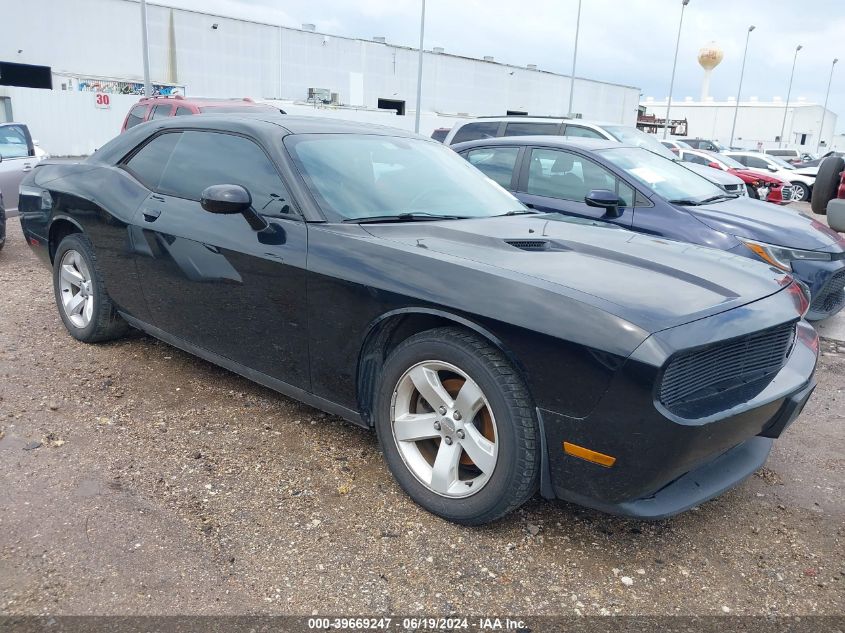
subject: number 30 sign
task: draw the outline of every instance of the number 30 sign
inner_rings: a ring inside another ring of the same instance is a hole
[[[106,109],[110,108],[110,96],[105,93],[95,93],[95,107],[97,108]]]

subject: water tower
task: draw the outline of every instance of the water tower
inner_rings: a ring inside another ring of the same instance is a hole
[[[709,88],[711,75],[714,68],[723,60],[724,54],[723,50],[713,41],[700,49],[698,55],[698,62],[704,70],[704,75],[701,90],[701,101],[705,102],[709,95]]]

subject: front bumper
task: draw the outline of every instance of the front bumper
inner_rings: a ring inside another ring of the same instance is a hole
[[[786,314],[768,299],[707,319],[652,335],[631,357],[615,377],[602,400],[588,416],[578,419],[540,410],[549,467],[542,473],[541,490],[544,496],[566,500],[611,513],[652,520],[676,514],[713,497],[740,483],[765,462],[773,441],[798,417],[816,385],[813,376],[818,353],[818,338],[810,325],[800,321],[795,342],[784,367],[762,387],[748,388],[740,404],[705,411],[696,419],[682,419],[670,413],[656,400],[654,385],[662,364],[674,351],[717,339],[720,329],[731,331],[733,336],[761,329]],[[564,453],[561,446],[564,441],[615,457],[617,461],[609,468]]]

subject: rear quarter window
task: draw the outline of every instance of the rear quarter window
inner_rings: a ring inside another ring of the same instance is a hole
[[[455,144],[467,141],[480,139],[493,138],[497,137],[499,126],[499,122],[486,121],[488,122],[474,122],[463,125],[456,133],[450,144]]]
[[[146,115],[147,107],[146,105],[135,105],[130,111],[127,120],[126,128],[128,129],[144,121]]]

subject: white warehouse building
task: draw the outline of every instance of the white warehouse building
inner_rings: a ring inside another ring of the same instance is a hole
[[[778,147],[779,141],[782,147],[794,148],[814,153],[821,139],[821,152],[834,145],[834,135],[837,123],[837,115],[821,105],[807,102],[801,98],[790,100],[788,107],[784,100],[776,98],[771,101],[763,101],[753,97],[739,103],[733,145],[749,149]],[[670,116],[672,120],[687,119],[687,131],[685,136],[719,141],[725,145],[729,144],[736,106],[736,100],[721,101],[707,100],[702,102],[688,98],[671,103]],[[665,118],[667,101],[647,98],[640,103],[649,115],[655,115],[661,119]],[[785,132],[780,140],[782,127]],[[784,127],[784,112],[786,119]]]
[[[193,96],[236,97],[306,102],[310,91],[317,96],[321,106],[343,116],[352,109],[379,112],[385,123],[412,129],[416,106],[417,49],[393,44],[381,37],[358,39],[315,32],[311,24],[299,29],[174,8],[147,2],[151,81],[162,90]],[[18,119],[52,110],[44,105],[45,93],[103,92],[140,94],[143,71],[139,0],[28,0],[4,3],[2,12],[3,36],[0,40],[0,63],[46,66],[52,77],[51,90],[40,90],[39,98],[26,94],[34,89],[5,87],[0,76],[0,99],[6,98],[5,110]],[[455,118],[512,113],[561,116],[569,110],[570,77],[535,68],[499,63],[490,58],[467,58],[436,49],[424,53],[422,102],[423,134],[439,126],[451,127]],[[635,125],[640,95],[639,88],[576,77],[573,110],[586,118]],[[126,98],[110,99],[113,109],[125,109]],[[97,117],[113,126],[118,117],[100,112]],[[70,109],[76,112],[88,111],[87,103]],[[48,133],[35,130],[46,146]],[[37,37],[33,38],[32,25],[37,24]],[[75,25],[84,25],[83,36]],[[0,102],[0,121],[5,109]]]

